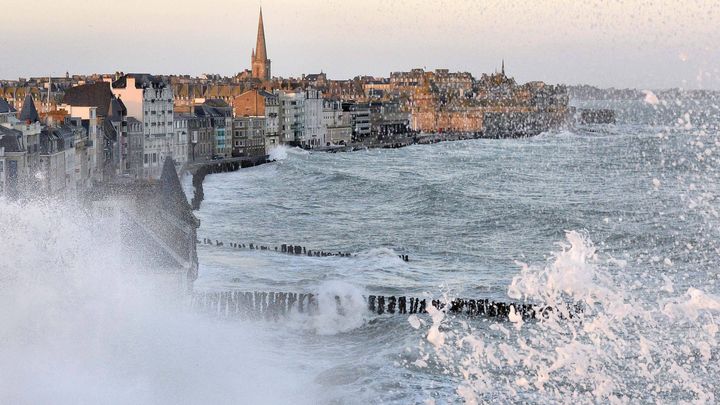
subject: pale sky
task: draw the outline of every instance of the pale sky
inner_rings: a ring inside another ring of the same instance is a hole
[[[288,77],[323,71],[332,79],[351,78],[360,74],[388,76],[390,72],[420,67],[467,71],[476,76],[499,68],[502,58],[506,61],[507,72],[521,82],[540,80],[556,83],[645,88],[683,87],[720,89],[720,0],[639,0],[617,1],[583,0],[423,0],[262,0],[268,52],[273,74]],[[240,0],[3,0],[3,22],[0,26],[0,79],[35,76],[118,71],[163,74],[184,74],[217,73],[229,76],[250,67],[250,54],[255,42],[260,1]]]

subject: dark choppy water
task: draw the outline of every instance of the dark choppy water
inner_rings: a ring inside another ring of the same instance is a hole
[[[362,314],[342,320],[329,315],[269,326],[288,349],[286,361],[307,371],[322,403],[454,401],[460,399],[557,402],[714,401],[719,392],[714,381],[719,370],[716,319],[720,309],[718,277],[718,111],[712,100],[683,100],[655,107],[641,103],[618,103],[620,122],[616,125],[586,126],[520,140],[476,140],[339,154],[309,153],[298,150],[276,150],[279,162],[231,173],[207,177],[199,235],[213,239],[275,246],[285,243],[358,254],[351,258],[312,258],[204,246],[200,248],[201,271],[197,289],[241,289],[423,295],[458,297],[518,298],[543,303],[582,301],[589,307],[585,315],[573,322],[555,319],[541,324],[492,323],[475,319],[456,319],[423,317],[417,330],[403,317],[367,318]],[[409,264],[397,259],[396,254],[409,254]]]

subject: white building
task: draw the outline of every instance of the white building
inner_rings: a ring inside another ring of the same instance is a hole
[[[305,118],[303,135],[301,138],[301,145],[313,148],[321,146],[325,146],[328,141],[326,127],[324,124],[323,113],[324,100],[320,91],[312,89],[305,90],[304,108]]]
[[[121,99],[127,110],[127,116],[134,118],[142,123],[144,136],[143,149],[143,178],[159,178],[165,158],[173,155],[172,146],[175,135],[173,120],[173,112],[174,98],[172,88],[165,83],[161,78],[145,74],[128,74],[122,76],[112,83],[112,91],[115,96]],[[129,149],[128,154],[133,153]]]
[[[305,114],[304,109],[305,93],[301,91],[297,92],[290,92],[278,91],[279,113],[279,126],[280,142],[284,144],[293,144],[300,145],[304,136]]]
[[[277,92],[279,105],[279,131],[281,143],[291,143],[300,146],[312,148],[325,145],[328,141],[326,128],[323,118],[323,108],[324,102],[321,91],[311,89],[302,91],[288,92],[281,91]]]

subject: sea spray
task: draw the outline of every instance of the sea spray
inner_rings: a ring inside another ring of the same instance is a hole
[[[535,303],[538,308],[552,308],[541,320],[521,324],[511,315],[512,329],[505,321],[472,326],[431,314],[433,321],[427,336],[434,359],[450,374],[462,378],[456,393],[469,403],[530,401],[569,403],[624,403],[650,400],[664,402],[713,402],[719,394],[711,376],[720,372],[716,320],[720,312],[720,299],[694,288],[679,296],[648,303],[634,297],[631,290],[607,271],[612,260],[604,260],[587,237],[577,232],[568,232],[564,243],[547,266],[522,265],[520,274],[514,278],[508,289],[511,298]],[[576,303],[582,303],[581,311],[572,311]]]
[[[279,145],[271,148],[268,153],[269,160],[274,161],[281,161],[287,159],[289,155],[295,155],[299,156],[303,155],[307,155],[310,153],[303,149],[296,147],[290,147],[286,145]]]
[[[269,160],[274,161],[278,161],[287,159],[288,154],[287,153],[289,147],[288,147],[284,145],[279,145],[270,149],[268,153],[269,159]]]
[[[368,294],[362,289],[345,282],[334,280],[330,280],[319,285],[314,293],[317,304],[316,308],[300,313],[297,307],[293,310],[289,320],[289,328],[299,329],[322,335],[333,335],[354,330],[363,326],[367,321],[368,317],[367,304],[364,297]]]
[[[118,229],[125,223],[119,216],[91,216],[79,205],[42,202],[11,203],[0,201],[0,330],[0,403],[14,404],[35,403],[73,404],[80,403],[126,403],[149,404],[178,403],[288,403],[315,403],[318,394],[307,375],[300,370],[286,343],[283,356],[275,355],[274,347],[284,339],[276,333],[249,323],[226,323],[200,317],[185,311],[175,295],[168,295],[141,259],[118,250]]]

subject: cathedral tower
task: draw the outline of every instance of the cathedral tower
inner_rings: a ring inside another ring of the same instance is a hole
[[[252,77],[263,80],[271,80],[271,61],[268,59],[265,41],[264,27],[263,22],[262,9],[260,9],[257,38],[256,46],[252,53],[251,61],[252,73]]]

